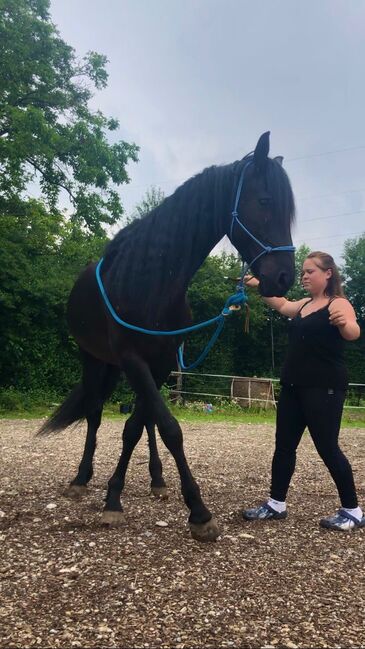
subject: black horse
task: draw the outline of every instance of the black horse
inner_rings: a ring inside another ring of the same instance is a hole
[[[261,136],[253,153],[232,164],[209,168],[186,182],[145,217],[122,229],[106,247],[101,276],[106,293],[118,316],[128,323],[152,330],[175,330],[191,325],[191,315],[186,299],[186,293],[190,280],[214,246],[226,234],[260,280],[260,290],[263,296],[282,296],[294,281],[294,258],[291,237],[291,226],[294,216],[294,199],[289,180],[281,164],[282,158],[269,159],[269,132]],[[136,394],[135,408],[124,426],[122,454],[114,473],[110,479],[102,518],[103,524],[116,525],[123,521],[121,498],[128,462],[145,426],[149,439],[151,486],[153,494],[164,497],[166,491],[154,430],[156,423],[163,442],[174,457],[180,475],[183,498],[190,511],[189,522],[193,537],[202,541],[214,540],[220,534],[216,522],[202,500],[199,488],[192,475],[184,454],[182,431],[177,421],[170,413],[158,390],[176,365],[176,351],[182,340],[181,336],[152,336],[129,330],[116,322],[109,313],[96,281],[96,264],[90,264],[80,275],[71,292],[68,305],[68,321],[70,329],[80,348],[83,362],[82,381],[39,431],[45,433],[60,430],[83,418],[87,419],[87,432],[84,452],[76,478],[70,484],[67,495],[81,494],[93,474],[92,462],[104,403],[109,397],[123,372]],[[235,194],[243,172],[244,180],[241,194]],[[264,250],[262,243],[271,247]]]

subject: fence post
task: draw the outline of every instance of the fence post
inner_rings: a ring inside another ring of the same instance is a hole
[[[183,385],[183,376],[181,367],[179,361],[178,364],[178,368],[176,380],[176,386],[177,398],[176,400],[178,404],[181,404],[182,400],[182,394],[181,396]]]

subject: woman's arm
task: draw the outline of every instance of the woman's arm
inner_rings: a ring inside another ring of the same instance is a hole
[[[300,300],[296,301],[290,301],[283,297],[273,297],[269,298],[263,297],[264,302],[272,308],[276,310],[283,315],[292,318],[296,316],[300,309],[308,300],[308,298],[304,298]],[[259,287],[259,280],[252,276],[249,275],[244,278],[245,285],[253,287]]]
[[[357,322],[355,312],[350,302],[344,298],[337,298],[330,303],[329,308],[330,315],[329,319],[331,323],[338,328],[342,337],[347,340],[350,341],[358,339],[360,335],[360,328]]]

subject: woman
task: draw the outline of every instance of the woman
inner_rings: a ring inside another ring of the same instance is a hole
[[[302,272],[302,285],[311,297],[292,302],[283,297],[263,298],[266,303],[290,319],[289,346],[281,377],[282,388],[277,410],[276,446],[272,462],[271,490],[269,499],[260,506],[243,511],[243,518],[250,521],[261,519],[283,519],[287,516],[286,505],[286,496],[295,467],[296,451],[306,425],[318,452],[328,469],[336,485],[341,503],[341,507],[336,514],[322,519],[319,525],[334,530],[348,530],[365,526],[365,518],[358,503],[351,466],[338,445],[338,439],[345,395],[348,382],[343,353],[344,340],[356,340],[361,333],[353,308],[344,295],[338,270],[332,256],[322,252],[312,252],[305,259]],[[258,279],[248,275],[246,282],[249,286],[259,286]]]

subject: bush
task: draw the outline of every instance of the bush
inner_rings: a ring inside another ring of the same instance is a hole
[[[9,388],[0,390],[0,412],[16,412],[22,410],[22,395],[18,391],[11,387]]]
[[[52,408],[59,404],[63,399],[59,397],[56,393],[50,391],[46,392],[40,389],[36,390],[22,391],[12,387],[0,389],[0,413],[13,413],[25,411],[30,412],[36,409]]]

